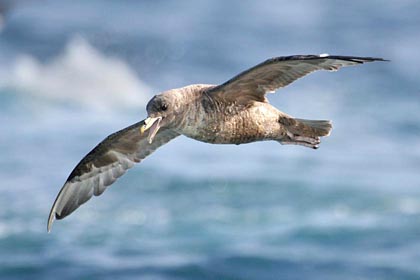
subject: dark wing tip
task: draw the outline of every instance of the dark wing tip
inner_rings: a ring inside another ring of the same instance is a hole
[[[323,54],[316,56],[319,58],[337,59],[340,60],[350,61],[358,63],[372,62],[377,61],[391,61],[386,59],[375,57],[367,57],[349,56],[331,55],[321,55]]]
[[[359,63],[361,63],[379,61],[391,61],[386,59],[375,57],[365,57],[353,56],[333,55],[325,54],[321,54],[319,55],[296,55],[286,56],[274,57],[265,61],[261,64],[266,64],[278,62],[282,61],[303,60],[313,60],[322,58],[323,59],[335,59],[349,61]]]

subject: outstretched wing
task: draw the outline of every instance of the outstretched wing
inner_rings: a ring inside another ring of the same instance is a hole
[[[140,128],[145,122],[141,121],[117,132],[110,135],[85,156],[73,170],[59,193],[53,205],[49,216],[47,230],[50,231],[54,219],[61,219],[67,216],[92,197],[92,195],[98,196],[103,193],[108,186],[135,164],[139,162],[150,154],[159,147],[179,135],[178,133],[169,129],[161,128],[150,145],[147,139],[147,135],[141,135]]]
[[[243,72],[226,82],[209,90],[208,93],[216,98],[220,98],[225,101],[238,102],[256,101],[267,102],[265,94],[269,92],[273,92],[277,89],[288,85],[294,81],[314,71],[321,70],[336,71],[341,67],[362,64],[366,62],[379,61],[387,61],[381,58],[345,56],[336,56],[324,54],[325,55],[298,55],[272,58]]]

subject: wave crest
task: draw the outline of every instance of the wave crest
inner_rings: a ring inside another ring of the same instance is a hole
[[[107,110],[111,109],[143,107],[149,98],[152,92],[151,88],[137,78],[136,73],[123,61],[115,57],[107,57],[93,47],[84,39],[79,36],[69,41],[63,53],[49,62],[42,63],[31,55],[23,55],[17,58],[13,65],[12,69],[3,81],[3,86],[10,87],[37,97],[61,103],[68,103]]]

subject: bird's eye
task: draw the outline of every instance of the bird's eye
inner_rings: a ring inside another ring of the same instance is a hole
[[[162,104],[160,109],[163,111],[166,111],[168,108],[167,104]]]

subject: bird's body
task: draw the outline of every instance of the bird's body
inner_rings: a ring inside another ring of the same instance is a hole
[[[296,119],[282,112],[267,102],[253,101],[242,104],[235,102],[224,102],[215,98],[207,93],[216,86],[212,85],[196,84],[180,88],[161,93],[164,94],[178,95],[179,112],[177,119],[171,123],[171,128],[178,133],[198,141],[214,144],[243,144],[257,141],[274,140],[280,143],[294,141],[290,138],[297,123]],[[327,132],[323,135],[306,135],[309,137],[314,137],[325,136],[329,131],[331,127],[329,122],[325,121]],[[305,120],[301,120],[301,125],[303,128]],[[309,144],[315,148],[318,146]]]
[[[178,125],[175,126],[174,130],[190,138],[207,143],[218,144],[239,144],[272,139],[278,127],[278,118],[282,113],[268,103],[255,102],[245,105],[230,103],[219,102],[206,94],[207,90],[215,87],[210,85],[193,85],[178,89],[178,92],[187,95],[194,95],[194,102],[185,104],[186,109],[184,114]]]
[[[48,232],[50,229],[54,218],[61,219],[68,215],[93,196],[102,194],[104,190],[136,163],[142,160],[156,149],[179,135],[183,135],[196,140],[213,144],[242,144],[258,141],[273,140],[283,144],[301,145],[316,149],[320,142],[320,137],[328,136],[332,128],[330,120],[311,120],[297,119],[282,112],[270,104],[264,95],[289,84],[295,80],[317,70],[327,70],[334,71],[343,66],[357,65],[365,62],[384,61],[380,58],[318,55],[274,57],[248,70],[220,85],[210,85],[198,84],[170,90],[154,96],[147,105],[148,118],[110,135],[83,158],[71,173],[54,202],[48,221]],[[148,137],[144,132],[149,129]]]

